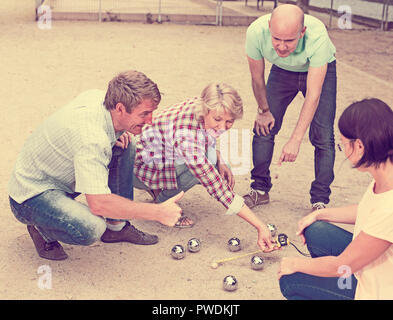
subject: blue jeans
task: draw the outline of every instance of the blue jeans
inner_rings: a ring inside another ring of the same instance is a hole
[[[176,176],[178,189],[174,189],[162,190],[156,198],[156,202],[159,203],[163,202],[169,199],[182,191],[186,192],[194,186],[200,183],[198,179],[193,175],[189,169],[185,164],[183,164],[176,166]],[[147,190],[149,189],[144,183],[134,176],[134,187],[138,189]]]
[[[156,202],[159,203],[163,202],[173,197],[182,191],[186,192],[194,186],[201,183],[192,173],[188,167],[184,164],[175,165],[177,185],[179,188],[175,189],[162,190],[157,197]],[[209,148],[207,155],[210,162],[211,163],[216,166],[217,164],[216,150],[214,146],[214,148]],[[134,187],[138,189],[146,190],[150,189],[141,181],[134,175]],[[229,168],[229,164],[226,164]],[[224,161],[224,159],[221,160]]]
[[[257,135],[254,128],[254,133],[252,145],[253,151],[253,163],[254,167],[250,174],[253,181],[250,186],[254,189],[269,192],[272,187],[270,172],[269,168],[271,164],[274,148],[274,138],[281,128],[286,109],[300,90],[305,97],[307,89],[306,83],[307,79],[307,72],[295,72],[287,71],[273,65],[270,72],[266,86],[267,94],[267,100],[271,112],[275,119],[275,124],[271,131],[267,136]],[[334,179],[335,144],[334,141],[334,122],[336,111],[336,89],[337,85],[336,66],[335,60],[327,65],[328,66],[320,97],[320,101],[309,129],[309,137],[311,142],[315,149],[314,154],[314,163],[315,179],[312,183],[310,192],[311,198],[311,203],[322,202],[327,204],[331,193],[330,186]]]
[[[10,197],[9,199],[12,212],[19,221],[25,224],[34,225],[47,242],[58,241],[74,245],[89,245],[100,239],[106,228],[106,224],[104,219],[91,213],[87,206],[75,200],[79,193],[70,194],[60,190],[56,190],[50,189],[19,204]],[[125,197],[132,200],[133,198],[133,174],[129,164],[133,164],[135,156],[135,148],[131,143],[126,150],[116,147],[113,148],[112,158],[109,167],[109,172],[108,185],[112,193]]]
[[[280,280],[280,288],[282,293],[287,299],[294,300],[352,300],[354,299],[357,282],[356,278],[352,274],[349,278],[327,277],[322,277],[314,276],[298,272],[290,275],[282,276]],[[352,240],[352,233],[326,222],[317,221],[311,225],[305,230],[305,234],[308,250],[313,258],[325,256],[337,256],[342,253]]]

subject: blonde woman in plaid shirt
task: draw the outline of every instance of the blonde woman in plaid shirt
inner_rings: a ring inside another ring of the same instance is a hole
[[[136,144],[136,154],[134,166],[135,180],[134,186],[148,191],[158,203],[166,201],[180,192],[184,192],[197,184],[202,184],[209,194],[223,205],[226,209],[226,215],[236,214],[248,222],[258,230],[258,245],[265,251],[273,250],[271,235],[266,226],[244,203],[244,199],[233,191],[235,180],[230,169],[221,158],[220,154],[215,148],[216,139],[224,132],[232,127],[235,120],[241,118],[243,114],[243,106],[242,101],[236,90],[224,83],[212,83],[203,90],[200,97],[196,97],[175,105],[164,110],[153,119],[152,124],[144,128]],[[191,227],[194,221],[183,215],[175,226],[182,227]]]

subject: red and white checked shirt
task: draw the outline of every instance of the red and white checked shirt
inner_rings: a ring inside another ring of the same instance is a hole
[[[164,110],[153,118],[152,125],[146,126],[136,141],[136,154],[134,168],[135,175],[147,186],[151,189],[177,189],[176,170],[176,164],[185,164],[193,174],[213,197],[223,204],[228,210],[226,214],[234,214],[239,212],[244,203],[243,198],[237,195],[232,191],[213,164],[208,161],[207,152],[209,146],[215,146],[216,140],[203,129],[203,121],[197,119],[196,110],[198,103],[198,98],[196,97],[174,105]]]

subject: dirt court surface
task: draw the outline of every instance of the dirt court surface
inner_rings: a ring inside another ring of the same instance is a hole
[[[291,246],[270,254],[264,254],[265,268],[258,272],[249,267],[249,257],[229,262],[215,270],[210,268],[211,261],[237,255],[226,250],[226,241],[234,235],[242,240],[243,248],[239,254],[257,250],[257,235],[253,228],[240,218],[223,216],[225,211],[200,185],[186,194],[180,203],[184,212],[197,222],[193,229],[173,229],[151,222],[133,221],[143,231],[157,234],[160,239],[158,245],[144,247],[127,244],[106,244],[98,242],[88,247],[63,245],[70,258],[62,263],[39,259],[25,226],[15,220],[8,206],[7,183],[16,158],[25,140],[36,126],[49,115],[81,92],[91,88],[106,88],[107,83],[116,73],[129,69],[136,69],[145,73],[158,84],[163,94],[161,108],[198,94],[211,81],[225,81],[237,89],[244,100],[245,114],[243,119],[235,123],[235,130],[251,130],[255,115],[255,106],[244,49],[246,27],[222,27],[164,24],[144,24],[77,22],[53,22],[51,30],[40,30],[33,20],[34,2],[27,0],[2,0],[0,6],[0,54],[2,119],[0,123],[2,163],[0,172],[1,205],[0,299],[176,299],[259,300],[282,299],[277,279],[277,272],[281,257],[299,255]],[[350,102],[367,97],[378,97],[393,106],[393,52],[393,33],[368,30],[345,31],[331,30],[331,37],[337,48],[338,76],[337,117]],[[303,249],[295,235],[298,220],[310,210],[308,190],[313,177],[313,149],[306,134],[296,163],[283,165],[280,170],[272,166],[273,175],[278,174],[271,192],[271,203],[256,209],[255,213],[266,223],[272,223]],[[370,180],[369,176],[352,169],[342,153],[337,152],[336,163],[330,206],[339,206],[358,202]],[[274,163],[295,125],[304,98],[297,96],[289,109],[281,131],[276,140]],[[186,244],[191,237],[200,238],[203,247],[199,253],[188,254],[184,260],[175,261],[169,254],[173,244]],[[49,265],[52,275],[52,289],[39,289],[42,265]],[[222,279],[231,273],[239,280],[239,288],[232,293],[222,290]],[[236,176],[235,192],[243,194],[249,191],[249,174]],[[149,201],[149,196],[144,192],[136,191],[136,201]],[[241,159],[250,159],[251,154],[243,154]]]

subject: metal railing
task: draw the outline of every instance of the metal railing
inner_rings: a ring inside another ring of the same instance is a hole
[[[135,21],[151,23],[156,22],[160,23],[169,21],[180,23],[207,24],[220,26],[225,25],[247,25],[260,15],[259,10],[255,10],[255,15],[239,13],[229,9],[235,3],[237,12],[240,7],[250,6],[252,1],[257,5],[257,9],[264,5],[264,0],[242,0],[225,2],[224,0],[36,0],[37,4],[42,3],[49,5],[52,9],[54,20],[83,20],[114,21]],[[332,27],[333,16],[337,17],[343,14],[339,9],[343,4],[351,9],[352,22],[360,23],[385,30],[393,29],[392,9],[389,13],[389,7],[393,4],[393,0],[372,0],[368,1],[354,0],[309,0],[309,6],[310,10],[322,12],[330,15],[328,27]],[[273,0],[275,8],[278,3],[296,3],[296,0]],[[366,10],[371,7],[372,15]],[[233,18],[237,15],[237,21]],[[270,1],[269,7],[273,6]],[[366,9],[360,10],[364,6]]]
[[[130,0],[36,0],[38,3],[43,2],[51,7],[55,15],[69,18],[93,20],[96,16],[99,22],[106,21],[118,21],[117,18],[133,15],[136,20],[138,15],[140,19],[144,19],[146,15],[148,20],[153,18],[154,22],[161,23],[168,20],[170,16],[179,15],[198,16],[205,17],[199,21],[203,24],[210,24],[219,26],[223,26],[223,0]]]

